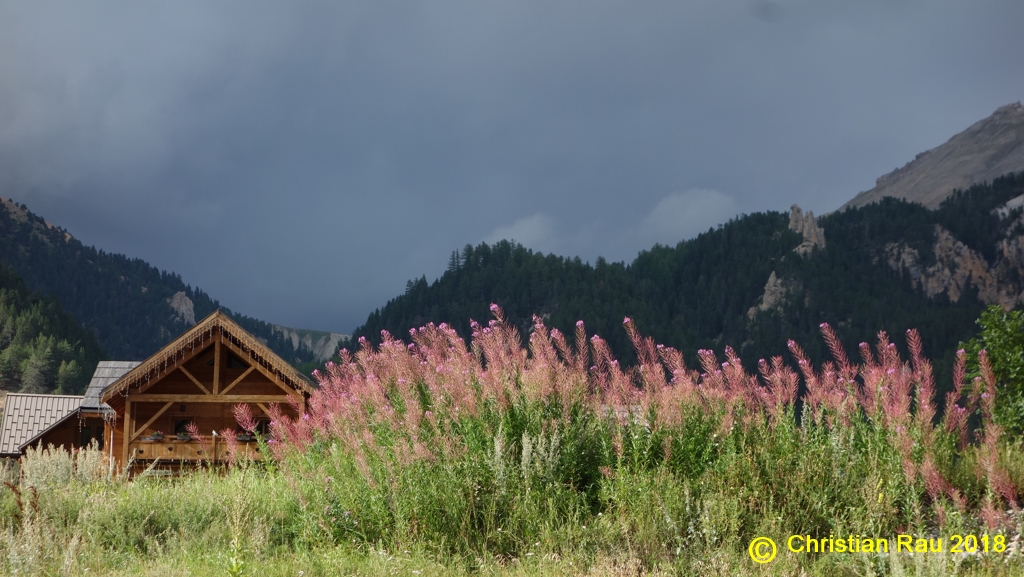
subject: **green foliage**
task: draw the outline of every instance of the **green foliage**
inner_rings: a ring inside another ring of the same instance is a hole
[[[22,280],[10,269],[0,265],[0,390],[35,393],[81,394],[87,385],[93,369],[103,354],[95,337],[78,325],[73,316],[64,312],[54,297],[43,297],[28,290]]]
[[[985,310],[977,321],[981,329],[980,334],[966,343],[963,348],[968,352],[968,358],[976,359],[979,350],[986,350],[997,380],[997,395],[998,401],[994,415],[996,422],[1014,434],[1024,434],[1024,311],[1018,310],[1007,312],[994,305]],[[978,366],[974,364],[972,374],[979,375]]]

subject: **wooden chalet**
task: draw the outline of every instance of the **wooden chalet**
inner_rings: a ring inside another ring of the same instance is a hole
[[[110,417],[106,420],[104,436],[111,456],[120,468],[133,461],[136,466],[149,466],[155,461],[173,467],[188,463],[225,461],[227,442],[219,436],[224,429],[235,430],[241,451],[259,459],[254,442],[244,437],[234,417],[233,406],[240,404],[248,405],[261,430],[267,431],[269,406],[277,403],[285,414],[298,418],[314,388],[310,381],[222,312],[217,310],[149,358],[126,372],[107,386],[99,396],[99,401],[110,408]],[[193,423],[201,435],[195,439],[187,433]]]

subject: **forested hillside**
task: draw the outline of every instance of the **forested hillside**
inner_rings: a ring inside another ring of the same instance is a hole
[[[143,360],[198,320],[220,307],[219,303],[198,288],[188,285],[176,274],[160,270],[144,261],[87,247],[63,229],[47,222],[21,205],[0,198],[0,264],[13,268],[24,280],[29,289],[53,296],[94,336],[111,358],[121,360]],[[314,352],[300,345],[297,349],[292,341],[276,331],[270,323],[228,311],[234,320],[255,336],[266,341],[275,352],[291,362],[300,363],[315,361]],[[179,293],[177,310],[170,305],[173,297]]]
[[[631,346],[620,324],[625,315],[633,318],[640,330],[661,343],[679,348],[694,361],[697,349],[733,346],[749,364],[772,355],[785,354],[787,339],[796,339],[818,360],[825,354],[817,329],[823,321],[835,326],[852,354],[859,342],[872,342],[879,329],[899,337],[909,327],[917,327],[923,335],[927,352],[941,369],[960,343],[978,332],[974,323],[986,303],[968,276],[963,285],[928,295],[944,275],[961,278],[960,262],[943,262],[944,254],[936,254],[940,227],[957,237],[967,254],[974,250],[993,269],[1008,271],[1000,281],[1008,291],[1022,292],[1011,277],[1024,263],[1007,262],[999,243],[1020,237],[1019,209],[1001,217],[992,211],[1024,192],[1024,177],[1011,175],[952,195],[937,211],[896,199],[835,213],[817,219],[827,238],[827,247],[803,256],[793,252],[804,238],[788,227],[789,216],[775,212],[745,215],[673,247],[656,246],[639,254],[632,263],[589,262],[538,253],[509,242],[468,246],[452,254],[447,272],[431,284],[424,278],[408,283],[406,292],[372,313],[353,336],[379,341],[381,329],[405,337],[409,328],[429,322],[447,322],[467,336],[470,319],[487,320],[489,303],[499,303],[525,336],[534,313],[543,316],[547,325],[570,333],[577,319],[609,341],[619,358],[632,359]],[[755,310],[774,271],[784,298],[762,310]]]
[[[42,296],[28,290],[21,278],[8,267],[0,266],[0,390],[39,393],[82,394],[97,363],[104,355],[96,339],[79,325],[74,318],[63,310],[55,298]]]

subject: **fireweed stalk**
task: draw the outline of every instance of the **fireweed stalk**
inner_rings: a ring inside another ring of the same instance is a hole
[[[905,361],[883,331],[875,347],[860,344],[861,364],[851,363],[830,325],[820,327],[833,359],[816,369],[798,344],[789,341],[796,371],[780,357],[759,360],[757,375],[747,373],[735,351],[727,346],[722,359],[709,349],[696,352],[700,371],[689,369],[681,352],[642,336],[628,317],[622,322],[637,352],[637,366],[622,368],[605,341],[578,324],[571,340],[536,317],[526,346],[498,306],[490,306],[495,319],[482,326],[474,321],[469,344],[445,323],[410,330],[410,345],[384,332],[378,348],[361,339],[359,351],[341,350],[341,361],[315,374],[320,386],[298,419],[271,407],[272,450],[316,517],[312,523],[334,542],[398,543],[416,539],[455,553],[484,552],[517,555],[542,538],[581,540],[580,528],[592,523],[628,542],[645,541],[653,558],[685,556],[683,546],[700,533],[707,544],[741,542],[774,512],[790,530],[887,530],[952,522],[951,513],[963,524],[979,518],[990,531],[1006,526],[1008,509],[1017,510],[1019,489],[1000,459],[1001,431],[992,421],[996,382],[986,355],[981,354],[982,380],[964,383],[964,351],[957,352],[953,386],[939,413],[932,370],[915,329],[906,332],[910,361]],[[686,496],[676,510],[666,496],[649,522],[660,534],[647,538],[636,520],[620,526],[602,519],[626,518],[625,505],[637,509],[636,487],[649,481]],[[693,527],[712,524],[710,498],[732,503],[734,494],[753,487],[764,489],[736,506],[735,520],[701,533]],[[814,459],[838,463],[802,485],[793,481]],[[965,454],[977,461],[976,475],[964,474]],[[971,431],[972,414],[980,424]]]

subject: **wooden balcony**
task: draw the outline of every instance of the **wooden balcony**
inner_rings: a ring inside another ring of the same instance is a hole
[[[203,461],[226,462],[228,458],[227,444],[222,438],[206,439],[205,444],[194,440],[181,441],[171,437],[160,441],[135,441],[130,444],[130,455],[137,461],[152,461],[157,459],[161,461],[184,462],[198,462]],[[252,460],[263,460],[263,454],[259,452],[257,442],[245,441],[238,441],[237,457],[246,457]]]

